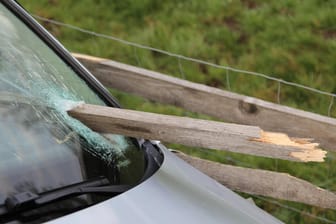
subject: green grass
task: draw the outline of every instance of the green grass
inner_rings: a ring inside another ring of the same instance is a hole
[[[329,92],[336,93],[335,75],[336,71],[336,15],[335,11],[336,1],[332,0],[327,1],[311,0],[302,1],[296,0],[271,1],[251,0],[206,0],[202,1],[184,0],[157,1],[153,0],[133,1],[83,0],[79,1],[57,0],[48,0],[38,1],[20,0],[19,2],[31,13],[65,22],[98,32],[119,37],[131,41],[191,57],[202,59],[210,62],[263,73],[289,81],[306,85]],[[62,27],[46,23],[42,23],[71,51],[109,58],[118,61],[154,70],[174,76],[217,87],[227,89],[226,71],[224,70],[174,58],[151,51],[132,47],[110,40],[95,37]],[[308,180],[317,185],[335,191],[336,187],[334,162],[335,155],[330,153],[326,162],[321,164],[312,163],[304,164],[247,156],[233,153],[213,151],[176,145],[168,145],[173,148],[177,148],[187,153],[220,162],[242,166],[286,172],[298,177]],[[244,74],[229,72],[230,86],[232,91],[256,97],[273,102],[277,102],[278,83]],[[331,98],[289,86],[281,85],[281,93],[280,100],[282,104],[326,115]],[[158,104],[113,90],[113,93],[126,108],[169,114],[214,119],[207,116],[188,112],[176,107]],[[310,217],[255,198],[257,204],[264,209],[287,223],[325,223]],[[282,203],[310,213],[336,221],[336,213],[332,210],[328,210],[300,204],[280,201]],[[335,105],[330,113],[336,118]]]

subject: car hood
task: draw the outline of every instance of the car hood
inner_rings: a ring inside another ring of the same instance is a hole
[[[237,223],[243,224],[266,223],[270,224],[283,223],[267,213],[217,182],[194,168],[160,145],[164,154],[164,160],[163,164],[155,174],[144,182],[128,191],[118,196],[93,206],[60,218],[51,221],[48,223],[86,223],[91,224],[96,222],[103,223],[125,224],[130,223],[166,224],[177,223],[208,223],[228,223],[232,224]]]

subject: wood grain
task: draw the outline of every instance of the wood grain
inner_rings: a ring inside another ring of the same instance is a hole
[[[102,106],[83,104],[69,111],[69,115],[79,120],[95,131],[103,133],[113,133],[140,138],[161,140],[167,142],[212,149],[224,150],[253,155],[274,158],[304,162],[311,161],[320,162],[324,159],[326,152],[316,147],[317,145],[309,142],[297,141],[292,141],[289,137],[285,138],[284,134],[263,132],[259,127],[233,124],[182,117],[165,115],[114,108]],[[278,141],[279,136],[287,140]]]
[[[288,135],[298,137],[313,138],[321,144],[321,147],[331,150],[336,151],[336,119],[331,118],[276,104],[211,87],[168,76],[155,72],[105,59],[98,58],[77,54],[73,55],[88,68],[103,85],[123,91],[136,94],[155,101],[182,107],[188,110],[213,116],[228,122],[251,125],[257,125],[266,131],[281,132],[287,133]]]
[[[187,155],[180,152],[175,152],[179,157],[207,175],[211,177],[220,183],[233,190],[256,195],[260,195],[285,200],[298,202],[320,207],[334,209],[336,208],[336,195],[332,192],[318,187],[304,180],[292,176],[288,174],[256,169],[245,168],[228,165],[205,160]]]

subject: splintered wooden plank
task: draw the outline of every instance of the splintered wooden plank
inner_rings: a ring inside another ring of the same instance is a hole
[[[227,187],[233,190],[256,195],[260,195],[285,200],[298,202],[320,207],[334,209],[336,208],[336,195],[332,192],[318,187],[304,180],[292,176],[286,173],[281,173],[263,170],[238,167],[205,160],[187,155],[180,152],[176,152],[179,157],[193,166],[202,172],[216,180]]]
[[[311,143],[305,139],[291,139],[283,133],[275,133],[263,132],[259,127],[233,124],[182,117],[165,115],[114,108],[102,106],[83,104],[69,111],[69,115],[79,120],[95,131],[103,133],[113,133],[140,138],[161,140],[165,142],[176,143],[186,145],[213,149],[224,150],[252,155],[304,162],[311,161],[322,162],[324,159],[326,152],[318,148],[316,143]]]
[[[164,75],[159,73],[109,60],[77,54],[74,54],[95,76],[103,85],[123,91],[136,94],[158,102],[175,105],[186,109],[192,111],[210,115],[221,119],[228,122],[252,125],[256,125],[267,131],[282,132],[289,134],[291,136],[313,138],[320,142],[321,146],[329,150],[336,151],[336,119],[331,118],[300,110],[241,95],[215,88]]]

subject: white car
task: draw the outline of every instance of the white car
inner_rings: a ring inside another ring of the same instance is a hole
[[[97,134],[78,121],[68,116],[66,110],[81,102],[118,107],[118,103],[100,83],[77,61],[41,26],[13,0],[0,0],[0,223],[7,223],[105,223],[123,224],[162,223],[239,223],[243,224],[247,223],[272,224],[281,222],[212,179],[198,171],[177,157],[158,142],[130,138],[113,134]]]

